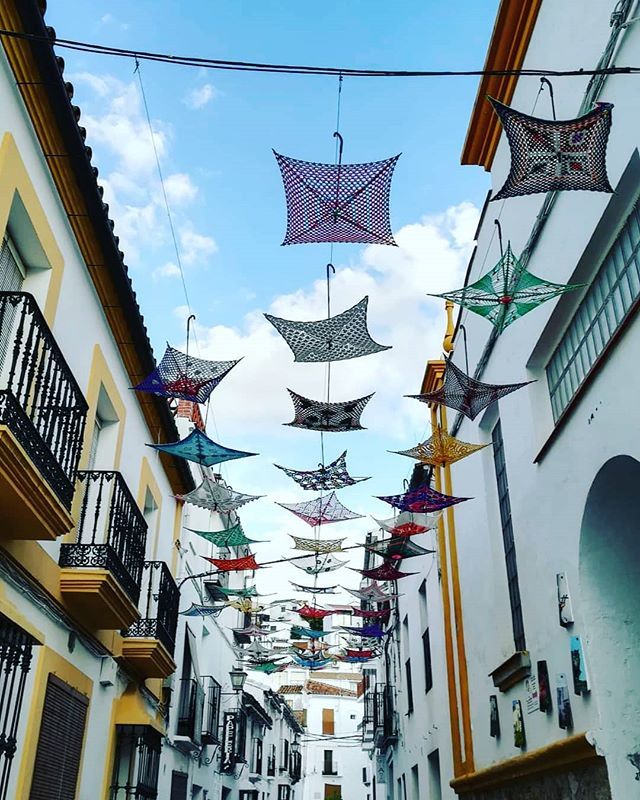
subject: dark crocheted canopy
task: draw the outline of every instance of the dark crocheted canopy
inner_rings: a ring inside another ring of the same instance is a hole
[[[361,627],[341,626],[342,629],[353,635],[365,638],[382,638],[391,631],[385,632],[379,624],[373,624]]]
[[[320,554],[290,561],[294,566],[310,575],[314,575],[337,570],[344,566],[347,562],[341,561],[331,554]]]
[[[365,577],[379,581],[395,581],[408,576],[412,575],[417,573],[407,573],[399,571],[395,563],[386,562],[381,565],[371,569],[359,570],[355,570]]]
[[[289,504],[277,503],[282,507],[290,511],[308,524],[314,526],[361,518],[362,516],[346,508],[339,500],[334,491],[328,495],[304,502]]]
[[[500,333],[510,324],[545,302],[569,291],[581,288],[584,284],[556,284],[537,277],[528,271],[514,255],[509,242],[506,249],[496,266],[474,283],[460,289],[431,296],[448,299],[488,319]]]
[[[398,495],[388,496],[380,496],[377,498],[383,501],[402,511],[408,511],[420,513],[427,513],[446,508],[467,500],[470,498],[459,498],[440,493],[427,485],[423,485],[415,489]]]
[[[290,469],[279,465],[274,465],[297,483],[304,489],[315,491],[323,491],[342,488],[370,479],[366,477],[353,477],[349,475],[346,464],[346,457],[347,451],[344,451],[336,460],[327,465],[312,471],[303,471]]]
[[[388,593],[375,582],[368,586],[358,590],[351,589],[344,587],[351,594],[359,599],[364,600],[369,602],[382,603],[386,602],[399,596],[400,595]]]
[[[295,590],[300,592],[314,594],[336,594],[335,590],[339,587],[337,585],[333,586],[323,587],[318,587],[302,585],[296,583],[292,581],[289,581]]]
[[[231,460],[253,456],[258,454],[227,448],[215,442],[199,429],[195,428],[188,436],[177,442],[165,444],[153,444],[147,445],[157,450],[207,466],[211,466]]]
[[[211,361],[194,357],[181,352],[168,345],[161,361],[147,378],[135,387],[136,390],[149,392],[160,396],[177,398],[204,404],[213,390],[235,365],[239,363],[240,359],[231,361]]]
[[[214,607],[206,605],[201,605],[192,603],[190,607],[183,611],[179,612],[182,616],[195,617],[199,616],[201,617],[216,616],[220,614],[224,608],[224,606],[220,606]]]
[[[427,403],[438,403],[459,411],[472,420],[488,406],[505,396],[533,382],[529,381],[515,384],[497,385],[480,382],[467,375],[449,359],[446,367],[443,385],[437,390],[433,392],[406,396]]]
[[[326,164],[297,160],[274,152],[282,175],[287,205],[287,229],[283,245],[328,242],[365,243],[395,245],[389,219],[389,198],[392,175],[399,155],[382,161],[359,164]]]
[[[328,659],[324,658],[317,660],[299,657],[294,655],[292,660],[300,667],[314,671],[318,671],[324,669],[330,664],[334,663],[333,658]]]
[[[284,425],[310,430],[325,432],[345,432],[364,429],[360,422],[360,416],[373,394],[350,401],[330,403],[308,399],[288,389],[291,398],[294,406],[294,417],[293,421]]]
[[[502,188],[493,196],[492,200],[550,191],[577,190],[612,192],[606,169],[606,151],[611,122],[613,104],[599,102],[593,110],[576,119],[559,121],[535,118],[517,111],[492,98],[488,98],[501,121],[508,140],[511,152],[511,166],[509,174]]]
[[[320,362],[346,360],[380,352],[392,348],[376,343],[370,336],[367,325],[367,317],[368,297],[365,297],[354,306],[338,315],[317,321],[292,321],[265,314],[266,319],[274,326],[283,337],[293,352],[295,362]]]
[[[402,536],[390,538],[366,546],[367,549],[383,557],[387,560],[395,561],[399,561],[410,558],[434,553],[435,551],[421,546],[412,541],[410,537]]]
[[[361,617],[367,619],[383,619],[389,616],[390,612],[390,609],[376,610],[371,610],[361,609],[357,607],[352,607],[352,612],[354,616]]]

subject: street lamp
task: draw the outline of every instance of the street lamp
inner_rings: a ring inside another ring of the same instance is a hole
[[[291,749],[292,753],[297,754],[300,752],[300,743],[296,738],[291,744]]]
[[[247,678],[247,674],[240,665],[236,665],[229,673],[230,678],[233,691],[237,693],[242,692],[245,682]]]

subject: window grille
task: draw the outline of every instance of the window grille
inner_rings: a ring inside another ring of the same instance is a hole
[[[590,373],[616,334],[637,306],[640,296],[640,202],[633,209],[603,262],[546,367],[546,371],[554,420],[558,420]]]
[[[109,796],[109,800],[155,800],[158,796],[158,781],[161,746],[161,735],[150,726],[138,725],[116,725],[116,747],[112,780]],[[172,799],[174,797],[172,784]]]
[[[516,650],[521,651],[526,649],[526,644],[518,575],[515,544],[513,533],[510,501],[503,441],[500,419],[492,431],[492,442],[503,540],[514,641]]]
[[[4,616],[0,615],[0,800],[6,800],[11,768],[17,745],[17,732],[26,681],[32,658],[32,648],[35,642],[28,634]]]

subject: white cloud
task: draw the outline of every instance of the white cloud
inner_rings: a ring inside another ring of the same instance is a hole
[[[183,227],[180,233],[180,240],[182,255],[182,259],[185,264],[192,264],[204,262],[205,258],[214,254],[219,250],[217,244],[213,238],[196,232],[190,225]]]
[[[400,439],[420,420],[424,421],[424,408],[418,404],[400,400],[403,394],[415,393],[427,360],[441,352],[445,323],[443,301],[427,296],[427,292],[438,292],[458,287],[463,279],[479,212],[471,203],[462,203],[438,215],[423,218],[420,222],[406,226],[397,233],[398,248],[372,246],[365,248],[355,263],[340,267],[332,281],[332,312],[338,313],[354,304],[365,295],[369,296],[369,328],[375,340],[394,349],[354,361],[338,362],[332,365],[332,399],[338,402],[377,392],[363,414],[363,423],[372,431]],[[245,315],[238,327],[218,325],[209,328],[197,326],[200,355],[214,359],[245,358],[218,394],[216,412],[226,436],[276,427],[285,447],[289,431],[278,426],[292,414],[286,386],[310,397],[319,397],[319,372],[325,365],[293,363],[289,348],[258,309]],[[268,312],[290,319],[318,319],[326,316],[326,287],[323,279],[294,293],[275,297]],[[255,395],[255,387],[260,387],[260,413],[251,418],[247,414],[247,398]]]
[[[107,13],[100,18],[100,23],[103,24],[108,24],[114,21],[115,17],[114,19],[113,14]]]
[[[203,108],[218,96],[218,91],[211,83],[206,83],[201,86],[193,88],[188,92],[183,101],[190,109],[197,110]]]
[[[157,268],[153,272],[153,277],[158,279],[163,278],[173,278],[180,277],[180,269],[175,263],[171,262],[167,262],[167,263]]]
[[[175,173],[168,176],[164,181],[165,189],[170,205],[181,205],[190,202],[195,199],[198,193],[198,188],[192,181],[189,175],[185,173]]]

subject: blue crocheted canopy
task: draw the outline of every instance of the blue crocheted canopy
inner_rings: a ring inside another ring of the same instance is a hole
[[[378,498],[402,511],[408,511],[420,513],[429,513],[440,510],[464,501],[471,498],[463,498],[455,497],[443,494],[433,489],[427,485],[423,485],[414,490],[408,491],[402,494],[390,496],[378,496]]]
[[[177,442],[164,444],[152,444],[146,445],[158,450],[206,466],[211,466],[231,460],[253,456],[258,454],[228,448],[215,442],[199,429],[195,428],[187,437]]]

